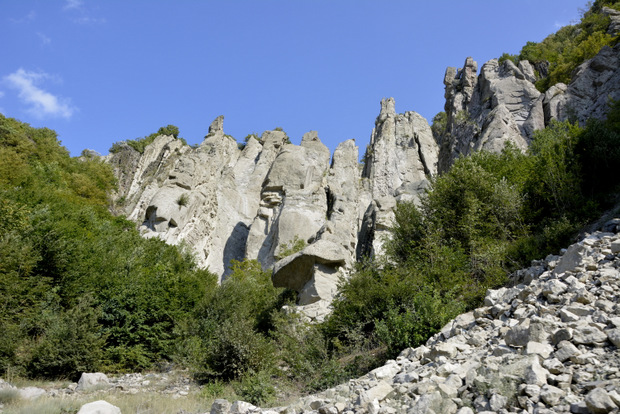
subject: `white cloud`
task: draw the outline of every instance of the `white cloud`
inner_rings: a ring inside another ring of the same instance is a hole
[[[106,19],[99,17],[92,17],[91,10],[85,5],[84,0],[65,0],[65,4],[63,10],[67,11],[72,16],[70,20],[77,24],[83,25],[102,24],[106,23]]]
[[[51,77],[43,72],[31,72],[25,71],[22,67],[15,72],[4,77],[3,80],[8,86],[18,90],[18,97],[29,106],[28,111],[40,118],[48,116],[55,117],[70,118],[75,110],[66,99],[62,99],[40,88],[36,85],[42,81]]]
[[[83,0],[66,0],[64,8],[66,10],[74,9],[78,9],[81,8],[83,4]]]
[[[80,24],[101,24],[106,23],[106,19],[104,18],[96,18],[85,16],[84,16],[77,18],[73,19],[74,22]]]
[[[47,45],[51,43],[51,38],[40,32],[35,33],[37,34],[37,35],[40,39],[43,45]]]

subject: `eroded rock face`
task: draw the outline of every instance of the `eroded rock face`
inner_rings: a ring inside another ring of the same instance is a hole
[[[346,276],[360,257],[382,252],[382,244],[392,223],[394,207],[399,200],[417,200],[437,168],[438,149],[427,121],[415,112],[396,114],[394,99],[384,99],[365,157],[365,168],[360,168],[358,148],[353,140],[341,143],[332,156],[315,131],[304,134],[300,145],[292,145],[283,131],[266,131],[259,140],[251,137],[242,149],[224,132],[223,117],[214,119],[204,140],[196,149],[186,146],[171,136],[160,136],[141,154],[125,144],[105,158],[113,165],[120,184],[115,210],[140,224],[139,229],[145,237],[158,237],[173,245],[184,241],[193,249],[200,265],[223,277],[228,273],[231,260],[257,259],[265,269],[275,268],[274,283],[298,290],[301,308],[310,319],[319,320],[327,314],[340,277]],[[340,252],[338,260],[326,260],[316,251],[325,251],[325,245]],[[298,241],[308,246],[293,257],[285,257]]]
[[[608,99],[620,99],[620,44],[612,48],[604,47],[597,56],[578,67],[574,73],[570,85],[556,84],[542,94],[535,88],[536,72],[541,76],[546,76],[547,67],[541,63],[534,68],[528,61],[521,61],[517,67],[510,59],[500,64],[494,59],[483,65],[477,77],[477,63],[468,57],[462,69],[448,68],[444,77],[447,123],[446,131],[439,139],[441,146],[439,157],[439,172],[447,171],[457,157],[479,150],[500,151],[509,143],[522,150],[527,148],[536,130],[542,129],[555,119],[563,121],[568,119],[578,121],[582,126],[590,118],[604,119],[608,105]]]
[[[394,100],[390,98],[382,100],[380,114],[375,123],[368,150],[365,155],[365,164],[362,177],[369,179],[372,197],[376,199],[384,197],[396,197],[400,200],[413,200],[427,186],[429,176],[437,172],[437,166],[438,148],[426,119],[414,112],[407,112],[403,114],[396,114]]]
[[[476,77],[477,63],[468,57],[462,69],[447,68],[444,79],[446,103],[447,127],[444,135],[441,139],[442,146],[440,151],[439,170],[445,172],[457,157],[477,150],[500,151],[509,142],[522,149],[526,148],[535,130],[544,128],[543,99],[534,84],[536,80],[533,67],[526,61],[521,61],[518,67],[508,59],[500,65],[495,58],[483,65],[480,75]]]
[[[415,112],[396,113],[394,100],[391,98],[382,100],[380,114],[375,123],[370,142],[364,157],[365,166],[362,172],[364,196],[370,201],[363,204],[364,209],[360,211],[361,222],[357,253],[358,260],[365,256],[383,253],[383,245],[393,221],[393,210],[398,201],[419,201],[419,197],[428,186],[430,177],[437,173],[439,149],[428,123],[425,119]]]
[[[449,168],[455,158],[477,150],[501,151],[508,143],[525,150],[535,132],[553,119],[604,117],[608,97],[620,99],[620,46],[603,48],[597,56],[579,67],[570,85],[557,84],[542,95],[535,87],[535,73],[544,73],[545,65],[537,65],[536,70],[525,60],[519,63],[488,61],[477,75],[478,63],[468,57],[462,69],[448,68],[444,77],[447,120],[446,132],[436,141],[426,120],[414,112],[397,113],[393,98],[384,99],[364,157],[364,166],[360,167],[358,148],[352,140],[340,144],[330,159],[330,153],[314,131],[305,134],[300,145],[292,145],[283,131],[266,131],[259,140],[252,137],[241,150],[235,140],[224,133],[223,116],[214,120],[204,141],[194,149],[169,136],[160,136],[141,153],[121,143],[117,151],[104,158],[112,165],[119,180],[119,189],[114,210],[136,222],[145,237],[157,237],[173,244],[184,242],[192,248],[200,265],[223,277],[228,274],[231,260],[256,259],[267,269],[275,269],[274,282],[298,290],[305,314],[316,321],[326,315],[339,278],[347,276],[355,261],[382,253],[394,219],[394,209],[399,201],[418,202],[432,176]],[[329,243],[337,247],[343,257],[337,261],[321,262],[312,250]],[[299,241],[307,247],[291,258],[289,249]]]
[[[314,235],[323,225],[327,211],[326,181],[325,177],[329,168],[330,153],[327,147],[321,143],[316,132],[312,131],[304,135],[300,146],[289,144],[284,146],[279,152],[262,184],[260,207],[258,214],[251,225],[245,256],[250,259],[257,259],[266,267],[270,267],[286,248],[298,239],[306,241]]]
[[[223,117],[218,117],[210,126],[209,133],[198,147],[192,149],[170,136],[160,136],[136,158],[135,151],[128,147],[107,157],[121,178],[118,198],[125,201],[116,208],[140,224],[140,230],[145,237],[158,237],[173,245],[185,241],[194,251],[199,264],[217,274],[224,276],[232,259],[244,259],[249,230],[260,205],[262,184],[286,138],[283,132],[274,131],[263,134],[263,145],[253,138],[249,139],[246,146],[241,151],[233,138],[225,135],[223,131]],[[127,158],[135,167],[133,174],[129,173],[130,168],[119,168]]]
[[[393,211],[398,201],[418,201],[421,193],[427,187],[429,178],[436,173],[438,149],[427,121],[415,112],[396,114],[394,99],[382,99],[380,113],[376,120],[370,143],[364,156],[365,164],[361,172],[358,166],[358,152],[353,140],[342,143],[335,151],[331,166],[327,171],[325,186],[327,201],[326,219],[316,234],[308,239],[309,247],[275,264],[273,279],[275,285],[296,289],[299,293],[299,310],[312,320],[321,321],[329,312],[329,305],[336,291],[339,278],[347,275],[356,260],[360,260],[365,256],[381,253],[394,217]],[[316,254],[315,248],[323,252],[338,252],[338,260],[327,260]]]

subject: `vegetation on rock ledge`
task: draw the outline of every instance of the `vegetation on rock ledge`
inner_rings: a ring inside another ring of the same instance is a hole
[[[608,7],[620,11],[620,0],[596,0],[587,11],[584,11],[580,22],[574,25],[565,26],[539,43],[528,41],[517,56],[504,53],[500,58],[500,63],[504,60],[509,59],[516,63],[521,60],[527,60],[534,64],[538,71],[539,79],[535,85],[542,93],[558,82],[570,83],[572,72],[577,66],[596,55],[603,46],[614,46],[618,41],[618,36],[607,33],[611,19],[602,12],[603,7]]]

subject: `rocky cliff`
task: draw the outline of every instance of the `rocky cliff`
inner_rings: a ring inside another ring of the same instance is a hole
[[[172,244],[186,243],[194,251],[200,265],[225,278],[232,260],[256,259],[266,268],[272,268],[274,285],[295,289],[299,294],[299,304],[308,317],[320,320],[335,292],[338,278],[348,273],[355,261],[382,251],[391,223],[395,204],[400,200],[416,201],[428,185],[432,176],[449,168],[455,158],[477,150],[500,151],[508,143],[526,149],[536,130],[543,128],[553,120],[575,119],[583,123],[590,117],[603,117],[609,98],[620,99],[620,48],[620,44],[613,49],[606,47],[594,58],[578,66],[571,85],[557,84],[542,94],[533,85],[540,71],[524,60],[517,66],[508,59],[500,65],[496,59],[485,63],[478,74],[477,62],[468,57],[462,69],[448,68],[444,77],[447,121],[444,132],[435,138],[427,121],[416,112],[396,113],[394,99],[384,99],[361,165],[357,146],[353,140],[341,143],[332,155],[313,130],[305,134],[299,145],[292,145],[283,131],[265,131],[260,138],[250,137],[242,148],[224,132],[222,115],[213,121],[203,142],[195,147],[186,146],[171,136],[160,136],[141,153],[127,145],[117,145],[117,151],[105,157],[114,167],[119,183],[115,206],[117,212],[136,222],[145,237],[158,237]]]
[[[308,316],[320,319],[335,291],[338,278],[347,272],[356,260],[382,250],[383,235],[389,227],[393,208],[398,200],[415,200],[437,170],[438,148],[427,121],[414,111],[397,115],[393,98],[381,101],[381,108],[362,167],[359,162],[358,148],[353,140],[341,143],[332,156],[315,131],[304,134],[300,145],[292,145],[283,131],[266,131],[258,140],[251,136],[242,149],[232,137],[224,135],[222,115],[213,121],[203,142],[193,149],[170,136],[160,136],[140,154],[130,146],[121,144],[106,160],[113,165],[120,184],[116,200],[116,211],[137,222],[144,237],[158,237],[172,244],[185,243],[193,249],[200,265],[225,278],[232,260],[256,259],[266,268],[274,268],[274,285],[292,288],[299,292],[299,301]]]
[[[484,64],[477,75],[477,63],[471,58],[467,58],[462,69],[447,68],[444,78],[447,122],[445,130],[438,139],[440,145],[439,172],[446,171],[456,157],[478,150],[500,151],[508,141],[518,148],[525,149],[531,140],[535,130],[545,128],[553,119],[577,121],[582,125],[590,118],[601,118],[605,116],[609,99],[620,100],[620,44],[612,48],[606,46],[592,59],[585,62],[576,69],[571,83],[567,85],[560,83],[553,86],[544,93],[538,91],[533,83],[545,68],[535,68],[527,61],[521,61],[518,66],[508,59],[501,64],[495,58]]]

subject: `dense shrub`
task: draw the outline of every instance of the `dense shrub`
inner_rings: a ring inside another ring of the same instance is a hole
[[[80,373],[94,371],[100,366],[104,356],[105,334],[98,322],[99,311],[93,307],[94,303],[91,297],[87,296],[79,300],[77,305],[67,310],[59,309],[45,309],[41,315],[40,326],[41,331],[38,337],[34,338],[29,345],[30,356],[27,362],[27,371],[29,375],[37,377],[56,378],[69,376],[73,381],[78,381]]]
[[[449,320],[465,309],[462,303],[454,300],[454,285],[444,284],[446,278],[459,279],[463,272],[426,273],[430,266],[420,265],[418,269],[407,266],[392,269],[380,268],[374,265],[369,264],[359,270],[341,286],[340,296],[334,303],[334,310],[325,324],[323,329],[333,345],[343,347],[346,352],[352,352],[356,349],[371,349],[384,346],[386,353],[381,356],[394,357],[407,346],[416,346],[421,344],[444,325]],[[444,256],[438,256],[443,263],[436,265],[435,270],[447,263]],[[443,280],[438,280],[438,276],[444,276]]]
[[[260,264],[255,261],[233,262],[231,273],[214,292],[212,296],[203,301],[197,310],[193,320],[188,324],[189,334],[195,338],[192,347],[186,348],[193,353],[184,357],[193,361],[195,376],[206,380],[221,379],[228,380],[240,378],[249,373],[256,373],[273,367],[275,351],[274,344],[268,339],[268,333],[272,326],[271,313],[278,307],[282,290],[274,288],[269,273],[262,270]]]
[[[585,195],[593,198],[598,194],[613,192],[620,182],[620,146],[620,101],[610,102],[610,108],[606,121],[590,120],[575,149],[578,154],[583,176],[583,183],[582,187]],[[598,201],[603,203],[607,202],[599,197]]]

